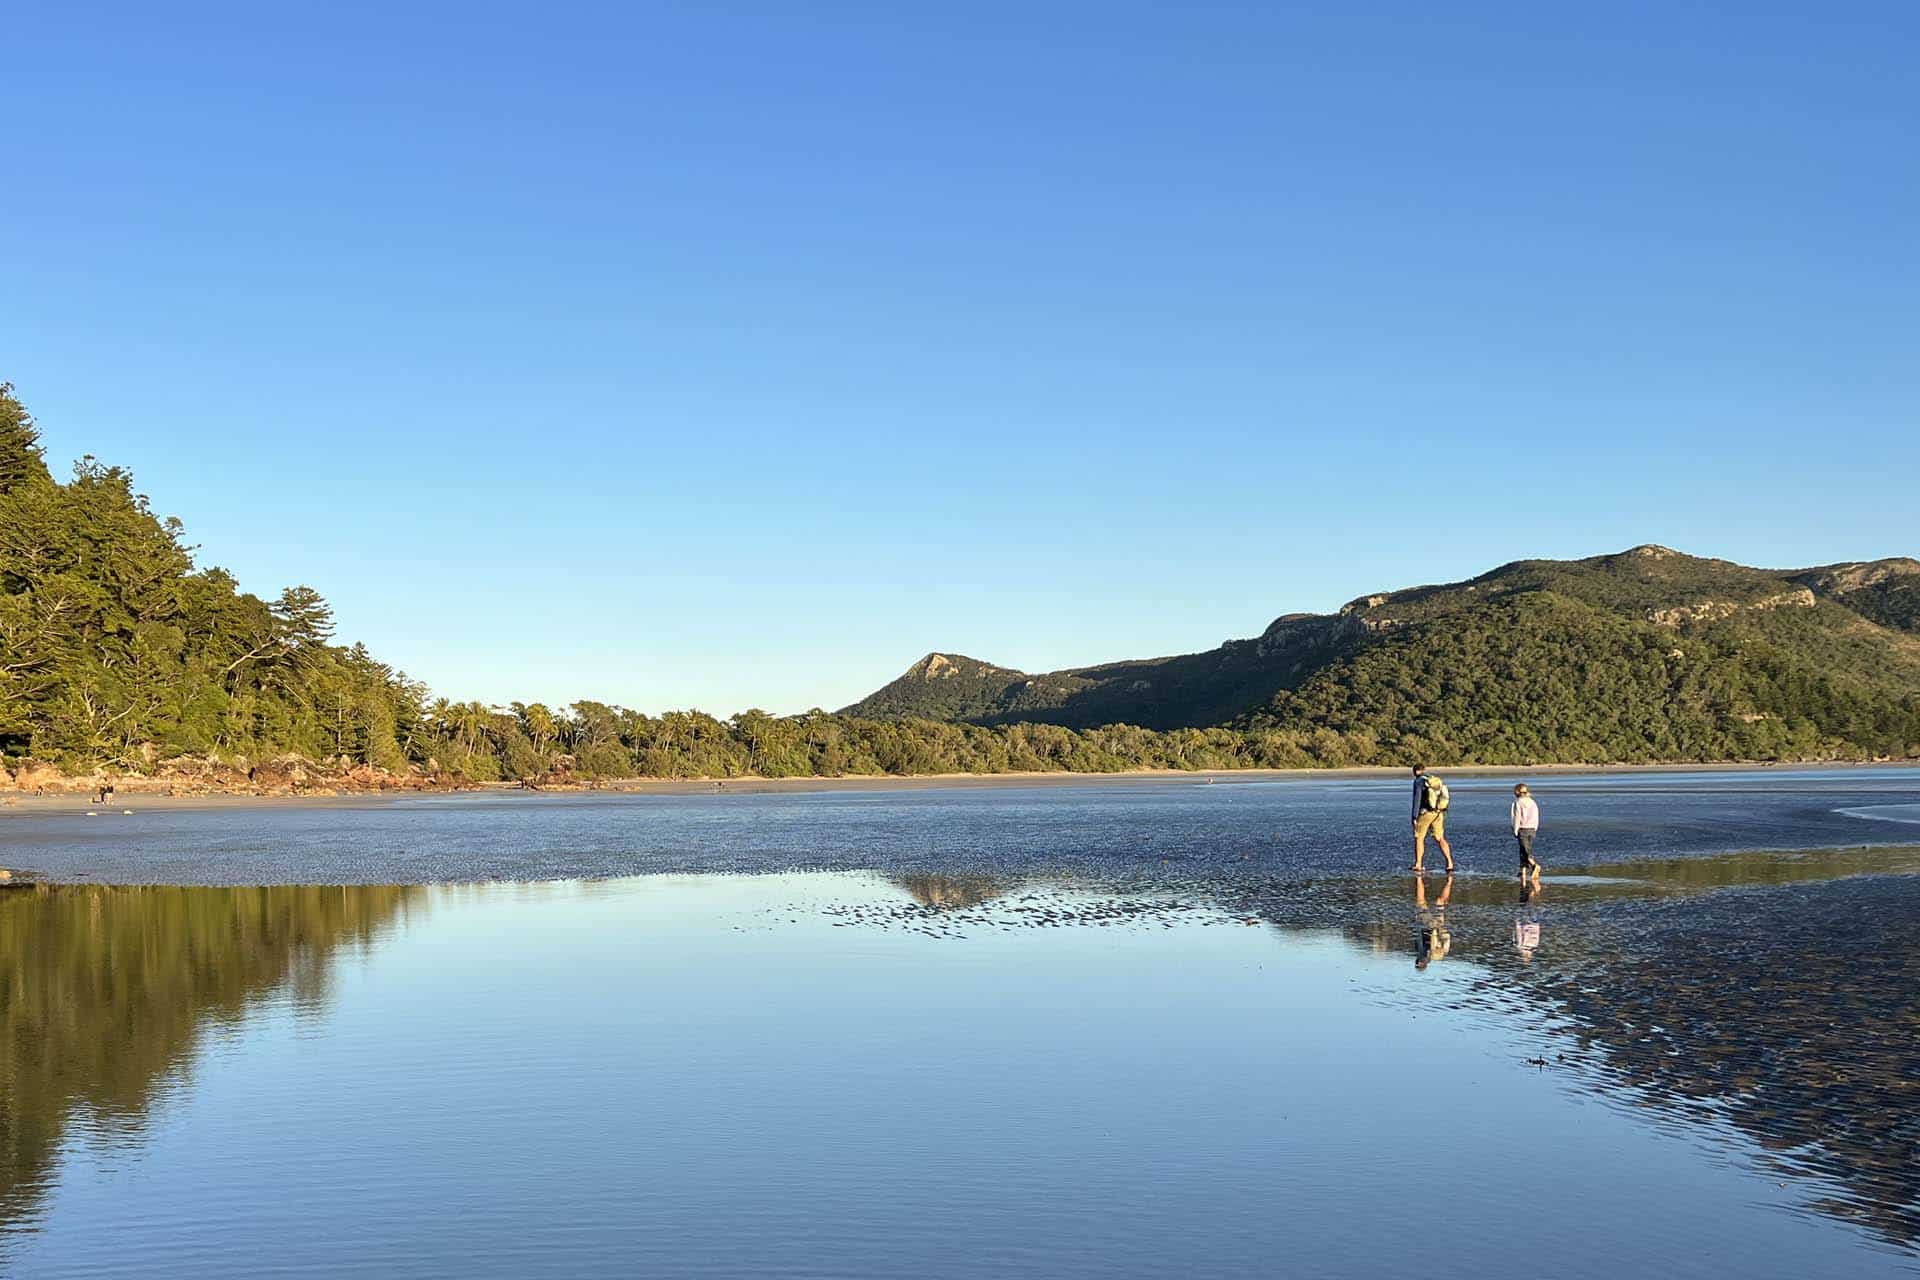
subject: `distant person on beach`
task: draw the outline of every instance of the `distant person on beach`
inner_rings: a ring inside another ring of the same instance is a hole
[[[1428,773],[1424,764],[1413,767],[1412,825],[1415,848],[1413,871],[1423,873],[1426,839],[1430,833],[1445,856],[1447,873],[1455,871],[1455,864],[1445,832],[1445,815],[1450,803],[1450,794],[1443,780]]]
[[[1511,826],[1518,845],[1520,860],[1519,874],[1522,879],[1538,879],[1542,868],[1534,855],[1534,846],[1540,819],[1539,807],[1532,797],[1528,785],[1521,782],[1514,787],[1514,800],[1510,810]]]

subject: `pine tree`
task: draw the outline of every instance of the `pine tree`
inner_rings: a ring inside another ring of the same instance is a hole
[[[31,416],[13,393],[12,383],[0,383],[0,494],[4,494],[29,481],[49,479],[37,428]]]

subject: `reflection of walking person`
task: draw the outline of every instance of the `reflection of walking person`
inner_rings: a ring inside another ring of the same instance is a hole
[[[1450,803],[1450,794],[1443,780],[1427,773],[1424,764],[1413,767],[1412,825],[1415,848],[1413,871],[1423,872],[1426,839],[1431,833],[1446,859],[1446,869],[1450,874],[1456,866],[1445,834],[1445,815]]]
[[[1430,908],[1427,900],[1425,879],[1416,879],[1415,883],[1418,930],[1416,969],[1423,970],[1433,961],[1445,958],[1450,948],[1451,940],[1445,913],[1453,885],[1453,878],[1448,875],[1439,894]]]
[[[1518,844],[1520,859],[1520,876],[1537,880],[1542,869],[1534,854],[1534,846],[1540,819],[1539,807],[1532,797],[1528,786],[1523,783],[1514,787],[1515,798],[1510,811],[1512,830]]]
[[[1514,944],[1521,960],[1530,963],[1541,942],[1541,927],[1537,911],[1531,907],[1541,893],[1538,881],[1528,879],[1523,876],[1519,892],[1518,902],[1521,909],[1516,915],[1514,923]]]

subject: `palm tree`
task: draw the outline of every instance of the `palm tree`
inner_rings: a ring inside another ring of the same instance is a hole
[[[521,727],[533,742],[536,750],[544,756],[547,746],[557,734],[557,727],[551,712],[544,704],[534,703],[523,706],[516,706]]]
[[[477,701],[460,704],[454,708],[454,724],[464,744],[466,753],[471,756],[477,753],[479,743],[489,724],[491,713],[486,705]]]

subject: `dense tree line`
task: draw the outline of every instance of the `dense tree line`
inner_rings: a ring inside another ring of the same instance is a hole
[[[1493,763],[1794,758],[1920,754],[1920,710],[1912,693],[1823,675],[1795,646],[1833,645],[1832,631],[1780,632],[1771,641],[1703,626],[1677,635],[1541,590],[1372,638],[1231,726],[1154,731],[1124,724],[1080,729],[1037,723],[981,725],[918,718],[870,719],[815,711],[788,718],[751,710],[724,721],[693,711],[654,716],[586,700],[564,708],[430,701],[424,688],[356,646],[334,644],[332,612],[317,591],[295,586],[269,601],[241,591],[225,570],[196,568],[177,521],[156,516],[125,470],[83,458],[64,482],[49,474],[33,421],[8,388],[0,385],[0,763],[36,759],[74,768],[146,771],[182,756],[256,762],[284,755],[482,781],[563,777],[700,778],[1330,766],[1403,762],[1409,758]]]
[[[190,754],[346,756],[386,767],[404,767],[420,745],[419,688],[357,647],[333,645],[331,612],[317,592],[295,586],[270,603],[241,591],[226,571],[195,569],[178,521],[156,517],[126,471],[85,457],[63,484],[48,474],[33,422],[8,388],[0,385],[0,754],[141,769],[160,758]]]

